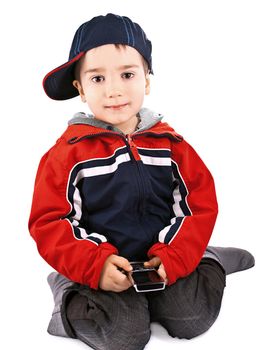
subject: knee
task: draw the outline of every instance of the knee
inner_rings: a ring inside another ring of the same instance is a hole
[[[183,312],[173,315],[177,317],[167,317],[163,319],[163,325],[167,330],[170,336],[179,338],[180,339],[191,339],[196,337],[206,332],[213,325],[217,318],[220,311],[220,306],[217,302],[212,303],[201,299],[199,303],[194,303],[193,307],[186,312],[182,311]]]
[[[209,330],[210,327],[212,326],[216,319],[215,315],[213,316],[204,314],[198,316],[183,318],[173,321],[169,322],[165,322],[163,325],[167,330],[170,336],[175,337],[181,339],[192,339],[204,333]]]
[[[174,337],[181,339],[185,339],[189,340],[194,338],[206,332],[210,327],[211,326],[200,324],[196,322],[194,324],[189,322],[182,327],[183,328],[171,329],[167,329],[170,336]]]

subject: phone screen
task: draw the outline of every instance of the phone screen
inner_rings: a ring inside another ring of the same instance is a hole
[[[132,277],[136,284],[143,283],[150,283],[148,282],[154,283],[158,282],[163,281],[163,280],[155,270],[152,270],[148,271],[140,271],[134,272],[132,273]]]
[[[143,262],[132,262],[131,264],[133,268],[133,270],[129,275],[137,292],[148,292],[161,290],[165,288],[165,282],[163,279],[158,273],[155,268],[149,268],[145,267]]]

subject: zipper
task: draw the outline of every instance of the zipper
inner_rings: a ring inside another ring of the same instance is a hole
[[[138,152],[137,147],[133,140],[132,136],[129,134],[127,134],[126,137],[126,145],[128,146],[128,150],[129,150],[131,157],[132,155],[133,160],[138,161],[136,160],[141,160],[141,159]]]
[[[141,169],[141,165],[139,161],[141,158],[138,152],[136,144],[134,142],[131,134],[127,134],[126,136],[126,140],[129,153],[132,160],[135,163],[137,171],[137,180],[139,191],[139,198],[138,213],[142,216],[144,215],[145,207],[145,181],[144,181]]]

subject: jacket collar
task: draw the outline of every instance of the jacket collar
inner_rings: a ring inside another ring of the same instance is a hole
[[[65,132],[67,141],[71,144],[76,143],[82,139],[97,135],[104,134],[118,134],[122,137],[126,137],[122,132],[122,131],[112,125],[96,119],[93,115],[80,112],[75,114],[73,118],[68,122],[69,127],[67,131]],[[154,112],[146,108],[142,108],[139,112],[140,121],[137,130],[131,134],[131,138],[135,138],[145,134],[153,135],[157,137],[161,136],[166,136],[172,139],[176,142],[181,142],[183,139],[183,137],[175,132],[167,123],[162,123],[161,121],[163,117],[162,115]],[[77,127],[80,125],[80,128]]]

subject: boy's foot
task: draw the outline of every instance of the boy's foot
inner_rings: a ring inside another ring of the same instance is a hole
[[[202,258],[210,258],[215,260],[219,262],[225,271],[226,275],[236,272],[248,269],[255,265],[255,260],[252,254],[245,250],[237,248],[229,247],[218,247],[208,246]]]
[[[61,313],[61,308],[63,296],[65,291],[75,283],[71,281],[66,278],[60,274],[56,272],[52,272],[48,277],[47,280],[53,294],[54,302],[55,304],[51,319],[47,330],[50,334],[57,336],[69,337],[69,336],[65,330],[64,327],[62,320]]]

